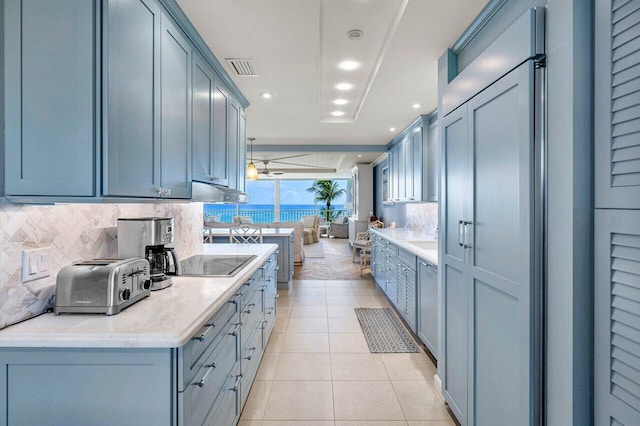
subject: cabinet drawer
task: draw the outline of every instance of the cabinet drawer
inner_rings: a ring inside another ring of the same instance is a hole
[[[395,282],[388,280],[386,280],[386,289],[385,291],[389,299],[395,304],[397,303],[397,288]]]
[[[209,415],[202,424],[213,426],[234,426],[240,412],[240,395],[242,384],[242,377],[240,371],[240,364],[238,362],[224,384],[223,388],[219,394]]]
[[[253,298],[259,291],[263,286],[263,280],[260,271],[258,271],[243,284],[240,290],[242,297],[242,311],[244,311],[246,307],[249,303],[253,303]]]
[[[384,246],[386,253],[395,258],[398,256],[398,247],[394,244],[389,241],[385,240],[384,241]]]
[[[398,248],[398,259],[404,263],[408,268],[414,271],[416,270],[416,259],[417,259],[415,255],[401,248]]]
[[[241,313],[242,333],[242,348],[246,347],[247,343],[260,328],[263,317],[263,292],[260,291],[255,294],[253,299],[246,306]]]
[[[184,414],[185,425],[203,424],[212,409],[217,397],[224,389],[229,377],[238,363],[238,353],[239,349],[238,340],[239,334],[235,330],[234,324],[229,324],[220,343],[206,359],[203,365],[183,392],[179,392],[179,402]]]
[[[237,315],[241,298],[237,294],[221,307],[205,324],[192,339],[181,348],[178,349],[178,369],[180,389],[193,378],[194,374],[202,367],[204,360],[202,356],[207,350],[214,347],[219,343],[218,341],[228,323],[234,324],[240,321]]]
[[[261,361],[263,353],[262,342],[262,326],[260,329],[251,339],[246,346],[242,347],[241,361],[242,383],[240,407],[242,407],[246,401],[250,389],[255,377]]]

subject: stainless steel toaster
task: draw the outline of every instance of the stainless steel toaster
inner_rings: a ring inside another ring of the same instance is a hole
[[[118,313],[123,309],[150,295],[150,265],[146,259],[136,258],[124,259],[126,260],[108,259],[101,259],[79,262],[63,267],[57,275],[55,304],[54,309],[54,314],[67,313],[104,313],[108,315],[113,315]]]

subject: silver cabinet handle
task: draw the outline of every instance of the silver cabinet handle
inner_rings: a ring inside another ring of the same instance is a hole
[[[213,363],[211,364],[203,366],[208,369],[208,370],[200,381],[194,383],[192,384],[201,388],[206,384],[210,376],[216,368],[216,365],[217,364]]]
[[[230,303],[236,305],[238,304],[238,300],[240,296],[240,294],[236,294],[233,299],[230,300],[226,303]]]
[[[271,315],[272,314],[274,309],[273,307],[269,307],[266,313],[267,315]]]
[[[164,195],[171,195],[171,191],[172,192],[170,188],[166,189],[165,188]]]
[[[238,387],[243,376],[241,373],[240,375],[236,376],[236,381],[233,386],[232,388],[231,388],[226,389],[234,392],[236,392],[238,391]]]
[[[207,336],[210,332],[212,330],[215,328],[215,323],[205,324],[204,331],[198,336],[196,336],[192,337],[192,340],[196,340],[201,342],[205,341]]]
[[[279,299],[280,295],[281,294],[277,293],[274,295],[274,299]]]
[[[428,264],[425,262],[420,261],[420,263],[419,261],[420,265],[427,267],[428,267]]]
[[[256,350],[256,347],[252,347],[247,351],[251,352],[251,355],[246,356],[244,359],[249,360],[251,360]]]
[[[459,220],[458,223],[458,238],[459,236],[458,242],[459,246],[464,248],[463,237],[464,239],[464,222],[463,220]]]
[[[256,305],[255,303],[250,303],[252,304],[247,305],[247,307],[251,307],[251,308],[246,310],[245,312],[244,310],[244,313],[249,314],[251,314],[252,310],[254,309]]]
[[[464,248],[471,248],[471,245],[469,241],[470,239],[470,226],[468,225],[472,225],[472,221],[465,221],[463,222],[464,228]]]
[[[242,325],[242,323],[237,323],[235,329],[231,332],[227,335],[236,336],[239,334],[240,328]]]
[[[247,280],[248,281],[243,284],[245,286],[251,286],[252,284],[255,280],[254,278],[251,278]]]

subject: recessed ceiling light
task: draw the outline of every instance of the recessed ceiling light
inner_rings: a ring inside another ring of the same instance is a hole
[[[330,113],[331,115],[336,117],[340,117],[346,114],[344,113],[346,112],[340,111],[334,111]]]
[[[417,104],[413,104],[413,108],[415,109],[419,109],[421,106],[422,105],[415,103]]]
[[[349,101],[345,99],[337,99],[333,101],[333,104],[338,105],[345,105],[349,103]]]
[[[360,154],[358,154],[357,157],[360,158],[363,156]]]
[[[339,63],[338,66],[340,69],[349,71],[354,70],[360,67],[361,64],[359,62],[351,60],[346,60]]]
[[[271,93],[267,92],[262,92],[264,93],[260,93],[260,96],[265,99],[270,99],[274,96]]]
[[[397,129],[395,127],[391,127],[390,129],[389,127],[389,131],[393,132],[394,131]]]
[[[336,85],[335,88],[341,91],[347,91],[353,88],[353,84],[349,83],[340,83]]]

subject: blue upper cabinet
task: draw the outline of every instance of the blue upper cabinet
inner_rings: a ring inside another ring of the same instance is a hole
[[[161,63],[161,186],[166,196],[173,198],[191,198],[191,87],[191,47],[186,39],[165,14],[162,13]]]
[[[4,4],[5,66],[5,159],[6,171],[5,194],[15,196],[38,194],[49,196],[96,196],[95,172],[97,144],[96,107],[96,64],[97,57],[96,2],[84,0],[32,0],[28,1],[6,0]]]
[[[407,202],[438,201],[437,189],[438,185],[438,151],[437,131],[430,130],[438,128],[434,117],[430,124],[427,116],[421,116],[403,130],[389,145],[390,201],[395,202]]]
[[[111,0],[106,2],[103,20],[105,30],[104,43],[104,58],[107,65],[104,75],[104,100],[105,130],[103,138],[105,152],[104,177],[104,196],[152,197],[160,194],[160,122],[157,116],[160,110],[159,82],[160,78],[160,28],[161,14],[160,7],[152,0],[139,0],[117,1]]]
[[[191,47],[182,34],[153,0],[139,0],[117,1],[111,0],[106,3],[107,10],[104,18],[107,68],[105,78],[107,132],[104,137],[106,183],[103,196],[179,198],[191,198],[190,83]]]
[[[191,179],[244,188],[244,134],[246,101],[176,4],[167,0],[58,0],[0,0],[4,54],[4,105],[5,195],[16,202],[95,201],[124,198],[142,201],[161,198],[191,199]]]
[[[228,124],[229,102],[229,94],[225,86],[220,79],[216,78],[215,81],[213,97],[213,174],[212,183],[229,186],[230,167],[229,166],[230,158],[228,142]]]
[[[233,188],[237,188],[239,179],[239,173],[241,169],[239,162],[240,162],[239,151],[239,133],[240,111],[240,106],[238,102],[231,97],[228,106],[228,132],[227,136],[228,150],[229,178],[228,185]]]
[[[192,170],[193,181],[210,182],[214,180],[213,167],[213,156],[214,152],[213,139],[213,104],[215,73],[199,55],[194,55],[192,67],[192,92],[193,96],[192,123],[192,162],[193,172]]]

